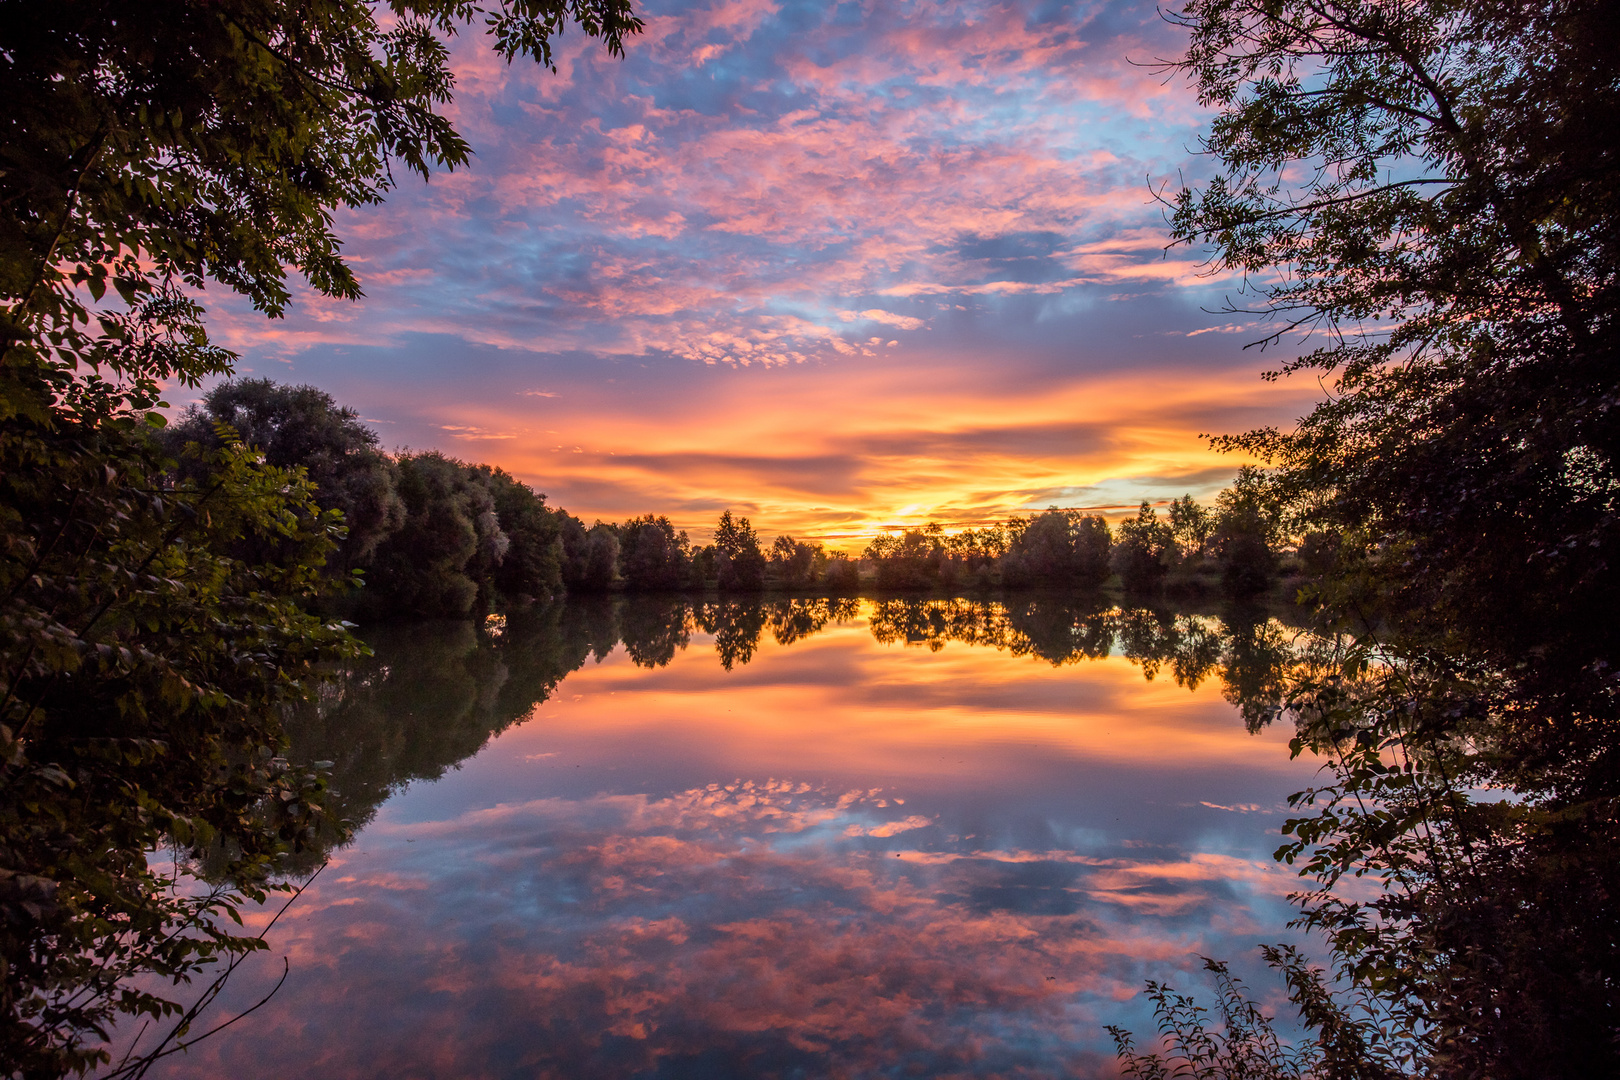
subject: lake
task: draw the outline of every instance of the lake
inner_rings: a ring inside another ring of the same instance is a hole
[[[255,1014],[153,1071],[163,1077],[978,1077],[1114,1075],[1108,1023],[1152,1031],[1141,984],[1153,977],[1207,993],[1198,955],[1227,957],[1275,1007],[1279,989],[1256,970],[1256,943],[1292,940],[1286,895],[1298,880],[1271,861],[1289,794],[1309,784],[1315,765],[1288,758],[1288,729],[1245,718],[1229,699],[1254,692],[1291,631],[1260,613],[1121,610],[1096,599],[1048,597],[994,601],[812,600],[742,603],[616,598],[554,606],[506,624],[397,626],[364,634],[377,651],[292,725],[296,754],[330,760],[343,811],[361,827],[266,935],[271,947],[238,970],[213,1012],[217,1020],[252,1005],[287,970],[285,985]]]

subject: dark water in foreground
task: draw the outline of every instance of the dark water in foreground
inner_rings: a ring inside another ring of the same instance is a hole
[[[1152,1028],[1138,992],[1145,977],[1199,988],[1198,953],[1250,961],[1257,941],[1287,940],[1289,876],[1270,863],[1286,795],[1306,784],[1313,766],[1288,760],[1286,731],[1249,732],[1223,693],[1222,667],[1241,663],[1216,616],[1124,615],[1072,607],[818,602],[725,610],[623,601],[567,608],[492,637],[467,626],[417,627],[374,636],[378,656],[295,731],[306,756],[333,758],[350,817],[367,822],[269,934],[271,948],[240,971],[215,1011],[223,1018],[255,1001],[290,962],[287,984],[255,1015],[154,1071],[162,1077],[426,1077],[1112,1076],[1108,1023]],[[1242,631],[1263,639],[1281,629],[1262,623]]]

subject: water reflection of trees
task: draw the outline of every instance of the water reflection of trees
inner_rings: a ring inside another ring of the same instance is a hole
[[[766,604],[748,600],[723,600],[718,602],[693,605],[693,617],[698,628],[713,635],[715,649],[722,667],[729,672],[737,665],[745,665],[752,659],[766,623]]]
[[[678,652],[687,649],[695,624],[689,604],[678,598],[645,597],[623,605],[617,632],[622,639],[628,656],[637,666],[651,668],[666,666]],[[714,632],[710,627],[704,626],[705,631]]]
[[[586,602],[544,607],[493,632],[469,622],[435,622],[375,627],[364,632],[374,654],[354,664],[324,688],[321,698],[291,715],[285,725],[298,761],[331,761],[332,816],[363,826],[392,792],[412,780],[431,779],[480,750],[489,738],[528,716],[566,676],[592,657],[604,658],[618,642],[612,605]]]
[[[364,633],[374,654],[354,664],[312,704],[292,716],[287,727],[299,761],[331,760],[336,816],[362,826],[392,792],[411,780],[431,779],[480,750],[490,738],[531,714],[569,673],[622,647],[636,666],[660,669],[693,645],[694,634],[710,635],[720,667],[729,672],[752,661],[766,633],[780,646],[797,644],[861,615],[861,602],[850,598],[694,601],[679,597],[594,597],[539,607],[494,629],[459,622],[382,626]],[[1165,674],[1189,690],[1216,676],[1252,730],[1275,716],[1286,666],[1295,654],[1297,631],[1263,609],[1230,608],[1201,611],[1114,607],[1095,596],[1044,594],[998,599],[888,599],[868,602],[867,627],[877,643],[940,650],[950,643],[989,648],[1057,666],[1122,655],[1140,667],[1148,681]]]
[[[858,613],[858,601],[848,598],[803,598],[774,600],[738,599],[694,603],[678,597],[627,597],[619,600],[617,633],[633,663],[648,668],[664,666],[689,645],[693,630],[712,635],[720,665],[727,671],[751,661],[766,630],[779,645],[788,645],[823,631],[831,623],[850,620]]]
[[[1116,652],[1138,665],[1150,682],[1166,670],[1178,685],[1193,689],[1218,672],[1229,700],[1238,705],[1252,730],[1275,716],[1284,670],[1293,657],[1299,629],[1263,608],[1237,606],[1205,611],[1112,607],[1096,596],[1043,596],[992,601],[960,598],[947,600],[894,599],[874,602],[868,623],[879,643],[915,645],[937,651],[950,642],[990,647],[1018,656],[1030,656],[1057,666],[1102,658]]]
[[[851,621],[859,614],[859,602],[853,598],[811,598],[777,601],[767,605],[766,623],[777,643],[785,646],[820,632],[830,624]]]

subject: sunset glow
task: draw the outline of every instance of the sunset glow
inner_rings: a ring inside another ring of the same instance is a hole
[[[1153,187],[1204,168],[1189,151],[1202,116],[1190,91],[1141,64],[1180,51],[1177,35],[1147,2],[829,4],[739,0],[687,5],[647,4],[647,30],[617,62],[576,34],[562,38],[557,73],[497,60],[473,34],[459,40],[454,117],[478,153],[470,168],[423,183],[404,179],[382,207],[348,214],[338,224],[368,296],[356,304],[302,295],[287,320],[272,323],[220,295],[207,298],[217,339],[243,353],[242,373],[317,384],[373,422],[388,447],[430,448],[504,466],[586,521],[662,511],[701,537],[726,506],[752,516],[759,528],[853,544],[881,527],[933,519],[964,525],[1048,505],[1112,508],[1219,488],[1239,462],[1213,454],[1199,435],[1292,420],[1320,391],[1313,384],[1262,384],[1256,374],[1275,361],[1239,348],[1265,331],[1218,309],[1240,283],[1199,278],[1196,253],[1171,249]]]

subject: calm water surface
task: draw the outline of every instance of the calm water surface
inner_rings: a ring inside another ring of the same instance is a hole
[[[303,754],[331,758],[350,816],[366,824],[268,934],[271,948],[237,974],[216,1012],[223,1017],[255,1001],[290,962],[287,984],[253,1016],[157,1070],[166,1077],[406,1077],[1113,1076],[1106,1023],[1152,1028],[1138,991],[1150,976],[1200,988],[1198,953],[1249,962],[1258,941],[1288,940],[1286,893],[1296,881],[1270,863],[1287,794],[1305,785],[1313,766],[1288,760],[1286,730],[1250,733],[1223,693],[1216,617],[1157,615],[1133,638],[1083,606],[1009,612],[1001,605],[857,603],[719,609],[623,600],[563,609],[494,637],[467,626],[418,627],[373,635],[378,657],[295,729]],[[1142,664],[1141,634],[1174,638],[1150,682]]]

